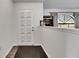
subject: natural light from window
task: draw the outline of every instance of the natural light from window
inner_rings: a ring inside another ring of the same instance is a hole
[[[58,13],[58,27],[65,28],[74,28],[74,18],[73,13]]]

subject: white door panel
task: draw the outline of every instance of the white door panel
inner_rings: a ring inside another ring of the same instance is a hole
[[[27,42],[31,43],[30,42],[33,44],[33,40],[32,27],[32,18],[33,20],[32,14],[32,10],[26,9],[28,10],[24,9],[22,9],[18,11],[18,37],[20,40],[20,41],[28,43]]]

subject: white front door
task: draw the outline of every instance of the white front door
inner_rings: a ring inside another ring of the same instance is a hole
[[[32,27],[32,21],[33,17],[32,14],[32,10],[28,9],[21,9],[20,11],[19,9],[18,18],[19,16],[18,20],[18,24],[19,30],[18,28],[19,33],[18,31],[19,35],[19,38],[21,42],[25,43],[29,43],[33,44],[33,40]]]

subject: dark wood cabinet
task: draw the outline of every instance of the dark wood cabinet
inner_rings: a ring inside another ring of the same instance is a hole
[[[43,21],[46,27],[47,26],[53,26],[53,16],[43,16]]]

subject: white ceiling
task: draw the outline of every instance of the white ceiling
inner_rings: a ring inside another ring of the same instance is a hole
[[[13,0],[16,2],[40,2],[44,1],[44,8],[47,9],[54,9],[52,8],[59,9],[57,8],[62,9],[79,9],[79,0]]]
[[[44,8],[47,9],[56,8],[59,9],[57,8],[62,9],[79,9],[79,0],[45,0],[44,3]]]
[[[15,2],[43,2],[43,0],[12,0]]]

